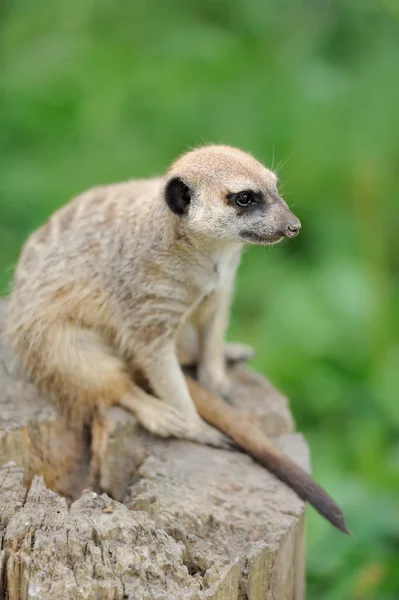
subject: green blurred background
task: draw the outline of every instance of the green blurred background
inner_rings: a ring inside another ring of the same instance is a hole
[[[229,143],[250,151],[267,164],[279,167],[285,197],[303,222],[300,238],[273,248],[255,248],[246,252],[239,275],[230,338],[255,345],[258,351],[254,364],[290,396],[299,429],[304,431],[311,446],[315,476],[341,504],[355,538],[343,537],[309,508],[308,513],[308,599],[399,599],[399,286],[398,282],[399,92],[399,3],[395,0],[304,0],[300,1],[228,0],[121,0],[71,0],[67,2],[14,0],[3,6],[2,23],[0,230],[0,288],[6,294],[20,247],[27,234],[70,197],[92,185],[161,173],[174,157],[186,149],[205,142]]]

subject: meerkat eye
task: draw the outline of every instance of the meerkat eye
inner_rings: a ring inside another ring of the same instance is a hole
[[[236,204],[241,207],[245,207],[257,201],[254,192],[247,190],[237,193],[234,198]]]

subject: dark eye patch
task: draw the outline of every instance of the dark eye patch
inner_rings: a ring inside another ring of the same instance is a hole
[[[235,193],[228,193],[226,197],[228,205],[235,207],[237,210],[238,214],[246,214],[260,207],[264,207],[265,203],[264,197],[262,193],[251,190],[245,190]]]
[[[257,201],[255,195],[252,191],[243,191],[236,194],[235,195],[234,200],[237,205],[241,207],[245,207]]]

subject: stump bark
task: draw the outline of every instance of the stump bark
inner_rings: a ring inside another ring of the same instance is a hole
[[[162,441],[143,431],[133,416],[118,407],[110,410],[111,433],[101,479],[102,494],[86,489],[90,440],[88,430],[79,434],[70,430],[54,406],[28,383],[22,369],[11,352],[3,333],[5,302],[0,302],[0,465],[0,600],[74,600],[79,598],[94,600],[301,600],[304,596],[304,503],[285,485],[243,453],[220,450],[178,440]],[[242,366],[232,366],[231,376],[235,382],[233,404],[279,443],[291,458],[309,471],[308,448],[302,436],[296,433],[286,399],[261,376]],[[180,357],[183,364],[195,363],[195,343],[189,339]]]

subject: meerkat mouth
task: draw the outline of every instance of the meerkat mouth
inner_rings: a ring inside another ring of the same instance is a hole
[[[256,232],[246,230],[240,231],[240,236],[248,242],[255,244],[270,245],[279,243],[283,238],[285,236],[279,235],[281,234],[276,234],[272,236],[264,235],[259,234]]]

